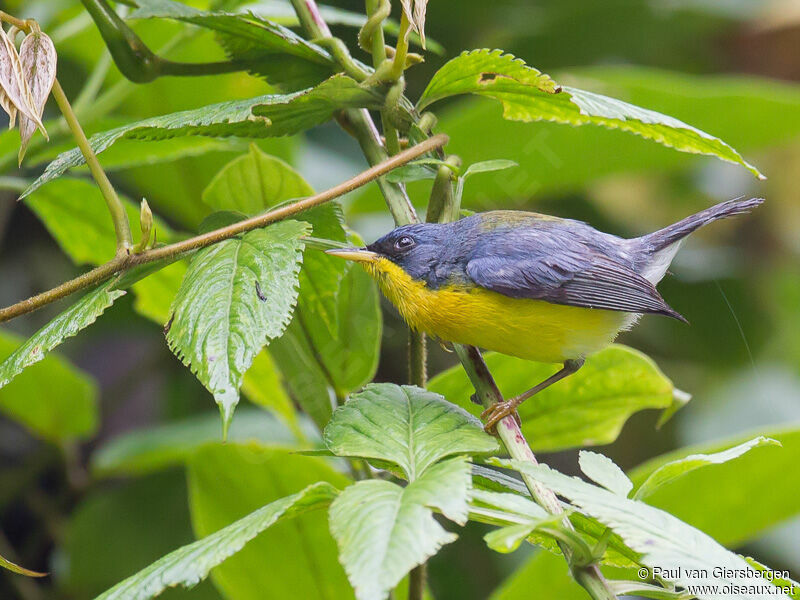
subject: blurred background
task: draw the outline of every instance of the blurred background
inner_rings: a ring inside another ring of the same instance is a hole
[[[443,49],[408,73],[408,96],[416,100],[431,74],[464,48],[502,48],[565,83],[613,96],[678,118],[728,142],[769,177],[760,183],[743,169],[711,158],[682,154],[618,131],[502,121],[500,105],[477,99],[459,99],[436,107],[438,128],[453,140],[446,150],[470,162],[499,158],[517,161],[519,168],[475,176],[466,183],[463,207],[475,211],[497,208],[527,209],[584,220],[605,231],[630,237],[654,230],[718,201],[740,196],[763,196],[768,200],[754,215],[713,225],[692,237],[679,253],[661,293],[692,325],[649,316],[619,341],[646,352],[692,401],[660,430],[654,410],[633,415],[616,443],[601,450],[627,469],[674,448],[800,420],[800,38],[800,1],[732,0],[517,0],[443,2],[430,0],[426,31]],[[50,435],[4,415],[6,390],[0,390],[0,554],[53,576],[36,582],[0,571],[0,597],[4,600],[89,599],[192,537],[184,471],[178,466],[137,477],[95,478],[91,469],[92,454],[126,432],[208,416],[209,436],[218,434],[214,400],[167,349],[160,327],[134,312],[129,294],[90,329],[60,348],[81,375],[80,390],[67,389],[58,378],[14,382],[31,386],[30,407],[78,397],[86,418],[72,436]],[[176,229],[194,230],[209,210],[197,199],[218,169],[248,148],[247,140],[190,138],[141,148],[141,142],[124,142],[100,157],[121,192],[135,200],[143,198]],[[72,146],[68,140],[33,149],[23,171],[16,168],[17,133],[0,135],[0,302],[5,306],[79,273],[26,205],[15,201],[22,181],[36,175],[57,152]],[[78,104],[85,129],[97,132],[127,121],[270,91],[264,81],[244,74],[160,80],[139,87],[123,80],[113,64],[100,82],[103,102]],[[19,17],[35,17],[52,36],[59,52],[59,80],[73,99],[108,58],[99,35],[77,0],[0,1],[0,8]],[[480,526],[469,526],[458,542],[446,548],[431,564],[431,588],[437,600],[483,598],[529,556],[523,550],[506,557],[486,551]],[[332,125],[292,138],[256,142],[259,147],[292,163],[319,190],[344,180],[365,167],[356,143]],[[179,60],[211,60],[223,56],[211,36],[176,25],[140,21],[135,29],[151,47]],[[800,576],[800,518],[770,527],[737,549]],[[376,187],[372,187],[345,200],[347,223],[370,242],[392,226]],[[384,333],[377,380],[405,382],[406,331],[393,309],[384,303]],[[27,336],[64,307],[54,306],[2,326],[4,332]],[[429,373],[436,374],[456,361],[431,343]],[[170,591],[165,597],[221,598],[208,582],[191,592]],[[541,457],[564,471],[575,471],[575,451]],[[430,182],[409,185],[413,201],[424,211]],[[252,2],[255,9],[285,12],[288,2]],[[355,48],[356,28],[340,26],[335,30]],[[360,13],[362,1],[340,0],[331,4]],[[64,418],[74,417],[75,403],[63,407]]]

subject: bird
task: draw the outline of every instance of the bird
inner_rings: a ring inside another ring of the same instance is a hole
[[[724,218],[748,213],[764,201],[760,198],[730,200],[717,204],[652,233],[634,238],[624,238],[597,230],[585,222],[526,211],[499,210],[477,213],[449,223],[418,223],[398,227],[366,247],[328,249],[326,253],[362,264],[410,327],[446,342],[468,345],[533,361],[562,364],[560,371],[515,398],[494,403],[481,414],[490,433],[501,419],[509,415],[519,419],[516,409],[524,400],[581,369],[587,357],[612,343],[620,332],[630,329],[643,314],[661,315],[689,323],[681,314],[668,305],[656,288],[685,238],[700,227]]]

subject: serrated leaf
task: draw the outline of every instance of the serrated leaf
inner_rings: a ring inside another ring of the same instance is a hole
[[[35,30],[24,38],[19,51],[19,55],[23,76],[29,87],[32,103],[32,108],[39,120],[38,125],[41,125],[41,120],[46,102],[55,81],[57,66],[57,55],[55,47],[50,37],[40,31]],[[37,126],[36,122],[21,114],[19,123],[21,142],[18,158],[20,165],[29,142]]]
[[[634,494],[634,499],[642,499],[654,493],[658,488],[675,480],[690,472],[705,466],[725,463],[739,457],[757,447],[771,445],[782,445],[778,441],[764,436],[760,436],[746,442],[715,453],[707,454],[692,454],[684,458],[668,462],[657,468],[643,481]]]
[[[99,596],[96,600],[146,600],[159,594],[169,587],[180,586],[191,588],[208,576],[209,571],[239,551],[256,536],[280,520],[297,516],[306,512],[327,505],[336,495],[336,489],[329,484],[322,482],[311,485],[300,492],[273,502],[220,530],[198,541],[178,549]]]
[[[299,238],[308,232],[307,224],[295,221],[282,221],[262,229],[254,230],[199,251],[194,257],[172,306],[173,319],[167,335],[169,347],[195,374],[201,382],[214,396],[223,416],[223,429],[227,430],[238,399],[243,376],[266,343],[281,334],[287,325],[297,298],[297,279],[301,262],[303,245]]]
[[[641,562],[651,568],[659,567],[664,578],[682,586],[694,585],[694,592],[700,600],[713,600],[717,595],[702,591],[703,586],[744,586],[749,580],[734,575],[748,569],[748,564],[739,556],[729,551],[707,535],[665,512],[638,501],[627,499],[574,477],[564,475],[545,466],[519,461],[497,461],[501,465],[510,466],[525,473],[573,503],[620,535],[629,547],[642,555]],[[753,596],[746,593],[731,592],[728,597],[739,600],[747,600]],[[776,594],[776,598],[788,599],[784,594]]]
[[[345,405],[337,409],[324,432],[324,440],[327,447],[339,456],[354,456],[384,460],[398,465],[405,473],[409,481],[414,481],[436,462],[452,454],[482,453],[495,452],[498,448],[496,440],[484,432],[479,421],[438,395],[414,386],[399,386],[391,384],[370,384],[361,392],[350,397]]]
[[[47,353],[66,339],[73,336],[93,323],[119,297],[125,294],[125,291],[113,289],[114,279],[87,293],[69,308],[64,311],[35,333],[6,358],[0,365],[0,389],[5,386],[27,367],[41,361]]]
[[[0,412],[25,426],[37,436],[55,443],[89,437],[96,432],[98,422],[98,391],[96,383],[86,374],[80,371],[56,354],[50,354],[37,364],[28,368],[11,383],[0,390]],[[24,339],[0,330],[0,360],[6,359],[24,343]]]
[[[343,75],[335,75],[316,87],[285,95],[275,94],[219,103],[195,109],[150,118],[93,135],[88,141],[95,153],[99,154],[121,139],[160,140],[193,135],[220,137],[234,136],[255,138],[276,137],[295,134],[325,122],[338,110],[345,108],[380,108],[382,100],[378,92],[361,87],[352,79]],[[48,165],[44,172],[20,197],[25,197],[44,184],[59,177],[69,169],[84,164],[85,160],[79,149],[75,148],[60,155]]]
[[[610,491],[626,498],[633,488],[633,484],[624,472],[611,459],[604,455],[594,452],[581,450],[578,457],[580,469],[588,478]]]
[[[459,520],[466,518],[466,501],[471,487],[468,463],[462,457],[438,463],[404,488],[394,483],[376,480],[361,481],[345,489],[330,507],[330,529],[339,546],[340,559],[354,588],[358,600],[383,600],[410,570],[437,552],[440,547],[455,540],[457,536],[446,531],[433,517],[431,508],[438,508],[449,518]]]
[[[321,481],[336,488],[344,488],[351,481],[332,467],[328,460],[298,455],[284,450],[260,448],[256,445],[218,444],[201,449],[189,462],[189,501],[193,525],[197,536],[205,536],[258,507]],[[288,598],[307,600],[353,600],[353,593],[337,557],[337,547],[328,529],[327,511],[317,511],[287,522],[277,524],[212,573],[214,583],[226,598],[245,600],[284,600]]]
[[[207,445],[219,441],[219,417],[213,413],[190,417],[180,421],[131,431],[114,438],[92,454],[91,465],[92,473],[98,477],[117,476],[139,476],[185,464],[198,450]],[[297,437],[273,416],[264,411],[250,407],[241,407],[237,412],[237,418],[231,425],[228,436],[228,442],[256,442],[262,448],[282,448],[292,450],[304,447]]]
[[[220,210],[234,210],[250,216],[263,212],[283,202],[313,195],[314,190],[297,171],[280,159],[266,154],[253,144],[248,153],[236,158],[220,170],[203,193],[203,201],[211,207]],[[308,250],[305,254],[300,279],[300,294],[299,309],[318,316],[334,337],[337,333],[336,295],[347,264],[343,261],[315,250]],[[341,210],[337,202],[331,202],[305,212],[300,218],[312,225],[314,237],[344,242],[346,237],[342,224]]]
[[[522,420],[522,430],[534,451],[550,451],[573,447],[590,446],[614,442],[629,416],[642,409],[669,407],[672,402],[672,383],[647,356],[637,351],[621,345],[613,345],[587,358],[584,367],[575,374],[537,394],[520,405],[518,411]],[[557,369],[552,366],[488,352],[485,356],[489,368],[505,397],[511,397],[523,392],[553,373]],[[430,381],[428,388],[473,413],[478,415],[481,409],[469,400],[474,390],[462,369],[458,367],[439,374]]]
[[[744,160],[738,152],[719,139],[674,118],[615,99],[576,88],[558,86],[546,75],[503,51],[482,49],[466,52],[446,63],[432,78],[417,105],[419,111],[438,100],[454,95],[470,93],[495,99],[503,103],[503,117],[509,120],[528,122],[545,120],[576,126],[590,124],[633,133],[683,152],[709,155],[743,166],[756,176],[763,179],[758,169]]]
[[[248,64],[250,72],[265,76],[270,84],[292,91],[317,84],[337,70],[329,52],[317,45],[304,39],[285,27],[250,12],[237,14],[218,11],[201,11],[177,2],[161,1],[155,2],[138,1],[139,9],[133,12],[130,18],[169,18],[199,26],[214,31],[230,59]]]

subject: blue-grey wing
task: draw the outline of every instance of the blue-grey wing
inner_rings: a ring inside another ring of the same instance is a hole
[[[537,299],[564,305],[638,313],[651,313],[667,315],[682,320],[686,320],[665,302],[652,283],[618,260],[567,236],[553,236],[543,231],[531,235],[519,236],[514,240],[496,238],[484,240],[477,245],[466,266],[467,275],[479,286],[511,297]]]

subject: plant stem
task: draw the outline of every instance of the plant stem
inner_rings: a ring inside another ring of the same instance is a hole
[[[395,54],[391,72],[391,76],[395,80],[399,79],[402,75],[405,69],[406,59],[409,45],[408,41],[411,25],[404,9],[402,13]]]
[[[118,256],[112,260],[76,278],[48,291],[0,310],[0,322],[4,322],[54,302],[82,289],[88,288],[108,279],[116,273],[128,270],[133,267],[157,261],[174,259],[187,252],[208,246],[248,231],[285,219],[346,194],[374,180],[422,155],[445,145],[449,138],[440,134],[424,141],[366,170],[352,178],[328,190],[291,204],[222,228],[172,244],[163,246],[134,255]]]
[[[487,408],[496,402],[504,399],[478,349],[472,346],[454,345],[455,350],[471,382],[482,405]],[[596,565],[581,566],[573,563],[573,552],[567,544],[558,543],[569,565],[572,575],[594,600],[616,600],[616,597]],[[496,431],[512,458],[539,464],[516,421],[511,415],[498,422]],[[522,477],[534,500],[550,514],[556,515],[565,512],[554,492],[531,477],[523,474]],[[572,527],[565,516],[564,526]]]
[[[423,600],[426,585],[427,571],[427,566],[425,562],[410,571],[409,576],[408,600]]]
[[[52,94],[68,125],[105,200],[114,225],[117,242],[117,255],[126,255],[132,247],[132,237],[127,215],[121,201],[101,166],[57,78],[53,84]]]
[[[248,64],[238,61],[225,61],[209,63],[187,63],[175,62],[163,59],[151,51],[116,12],[108,4],[105,0],[82,0],[84,6],[93,19],[116,63],[121,73],[128,79],[137,83],[147,83],[163,75],[190,76],[221,74],[245,70]]]

